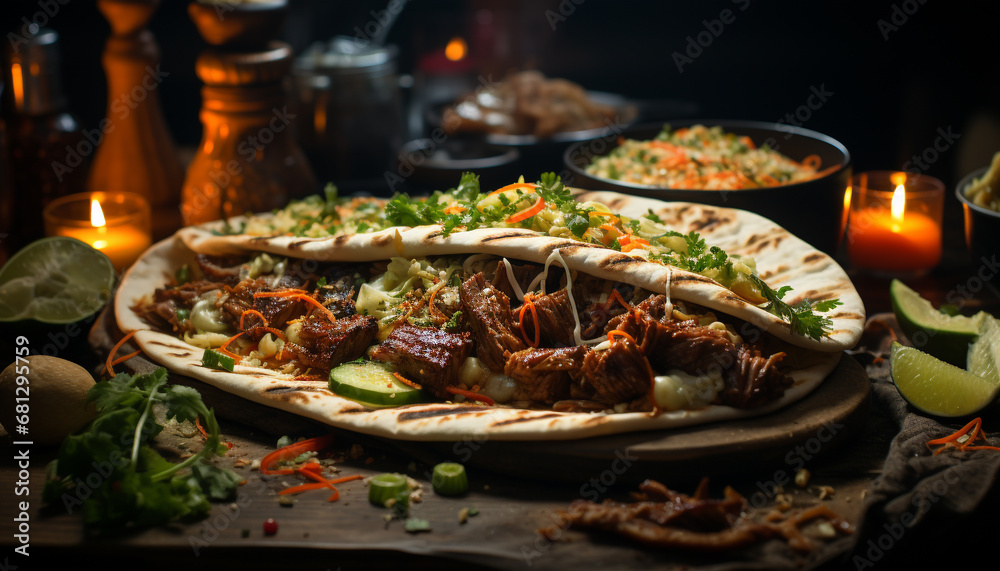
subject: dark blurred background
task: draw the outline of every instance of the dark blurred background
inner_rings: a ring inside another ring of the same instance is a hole
[[[947,131],[959,135],[924,171],[952,185],[967,171],[986,164],[1000,144],[998,73],[991,66],[1000,52],[995,23],[1000,19],[1000,3],[907,0],[852,2],[765,2],[757,0],[698,2],[616,0],[479,0],[413,1],[407,3],[388,35],[388,43],[398,45],[400,73],[414,73],[422,56],[440,50],[452,37],[468,38],[474,72],[500,74],[509,69],[533,67],[550,76],[568,78],[590,89],[613,92],[644,100],[668,100],[695,103],[701,116],[775,121],[799,113],[798,123],[841,140],[853,154],[855,170],[900,169]],[[206,47],[188,16],[186,0],[164,0],[150,24],[162,51],[162,68],[171,75],[159,88],[169,128],[179,147],[194,147],[200,138],[200,83],[194,73],[194,58]],[[65,85],[72,109],[87,127],[96,126],[105,113],[106,87],[99,57],[110,28],[90,0],[70,0],[47,23],[61,34]],[[387,1],[293,0],[283,36],[299,54],[312,44],[340,34],[354,36],[389,6]],[[42,8],[40,0],[3,0],[1,10],[4,33],[18,30]],[[699,54],[691,42],[706,40],[725,9],[732,10],[732,18]],[[803,108],[817,90],[827,95],[816,109]]]

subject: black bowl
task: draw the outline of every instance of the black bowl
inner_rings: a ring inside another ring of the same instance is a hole
[[[471,138],[476,137],[483,139],[487,144],[518,150],[520,157],[520,174],[527,180],[537,180],[542,173],[559,170],[564,152],[571,144],[607,136],[615,137],[627,126],[636,121],[639,111],[639,107],[623,95],[596,91],[588,91],[587,95],[592,101],[615,108],[615,117],[608,125],[587,129],[558,132],[547,138],[541,138],[531,134],[519,135],[496,133],[471,133],[460,136]],[[425,111],[425,120],[431,128],[440,127],[444,111],[447,107],[454,105],[454,100],[430,105]]]
[[[964,213],[966,243],[973,257],[973,264],[978,265],[986,265],[992,267],[997,265],[996,259],[1000,249],[1000,213],[973,203],[965,196],[965,192],[975,179],[984,175],[989,167],[984,167],[974,171],[961,179],[956,188],[956,196],[962,204]]]
[[[798,162],[810,155],[819,155],[822,168],[837,167],[821,177],[798,183],[772,187],[732,191],[677,189],[630,183],[590,175],[583,170],[594,158],[605,155],[618,145],[618,137],[607,136],[571,145],[565,152],[563,159],[568,172],[564,179],[569,185],[592,190],[609,190],[668,201],[692,202],[751,211],[766,217],[828,254],[834,255],[841,237],[844,207],[844,193],[851,178],[851,157],[845,146],[833,138],[807,129],[768,122],[702,119],[698,120],[667,121],[674,129],[699,124],[722,127],[725,132],[750,137],[758,148],[765,144]],[[621,137],[646,141],[653,138],[662,130],[664,123],[642,125],[624,130]]]
[[[415,195],[457,187],[464,172],[472,172],[479,175],[481,188],[485,190],[496,188],[516,181],[519,174],[519,150],[491,145],[478,138],[450,137],[438,142],[429,138],[410,141],[401,147],[396,157],[395,172],[387,174],[387,180],[402,182],[399,188],[392,188],[393,191],[405,191]]]

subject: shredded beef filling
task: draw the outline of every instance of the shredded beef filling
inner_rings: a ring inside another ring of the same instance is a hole
[[[503,371],[510,354],[528,348],[520,334],[514,332],[514,320],[508,296],[488,283],[482,273],[478,273],[463,283],[460,289],[460,297],[462,306],[468,313],[463,313],[473,337],[476,356],[493,371]]]

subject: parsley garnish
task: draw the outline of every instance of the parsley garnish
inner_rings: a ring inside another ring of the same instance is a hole
[[[120,374],[109,380],[98,383],[88,392],[88,400],[94,403],[99,415],[84,430],[66,438],[55,461],[49,467],[50,479],[46,482],[43,494],[44,501],[60,504],[71,510],[78,506],[87,525],[106,528],[145,527],[165,524],[176,520],[205,517],[211,508],[209,500],[228,500],[235,496],[236,486],[244,479],[232,471],[220,468],[209,462],[209,457],[226,452],[227,448],[220,440],[219,426],[213,412],[207,408],[195,388],[167,384],[167,371],[162,367],[147,375]],[[165,418],[193,422],[200,417],[208,434],[203,450],[176,464],[163,457],[151,446],[151,441],[164,427],[157,422],[152,411],[154,405],[165,408]],[[78,496],[76,490],[81,479],[93,480],[92,476],[99,473],[101,477],[85,496]]]

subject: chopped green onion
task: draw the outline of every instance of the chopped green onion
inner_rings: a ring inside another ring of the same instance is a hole
[[[451,496],[455,496],[463,494],[467,492],[469,488],[467,476],[464,466],[460,464],[451,462],[439,463],[434,467],[432,477],[432,488],[438,495]]]
[[[387,501],[391,499],[396,499],[399,494],[409,490],[409,485],[405,476],[397,473],[387,473],[373,477],[369,482],[369,501],[373,504],[385,507]]]
[[[215,369],[222,369],[230,372],[234,371],[235,361],[233,358],[211,349],[205,349],[202,359],[203,366]]]
[[[183,264],[175,273],[175,277],[179,286],[188,282],[189,282],[191,277],[189,268],[187,264]]]

